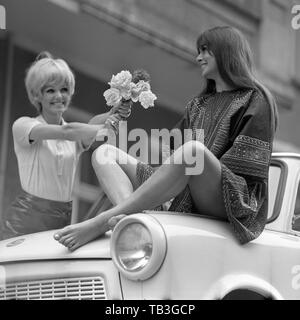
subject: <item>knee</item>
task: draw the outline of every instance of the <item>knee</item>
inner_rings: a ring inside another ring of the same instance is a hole
[[[92,165],[94,168],[102,165],[116,160],[116,152],[117,148],[109,144],[103,144],[94,151],[92,155]]]
[[[186,168],[186,174],[189,175],[199,175],[203,172],[204,166],[204,161],[205,147],[201,142],[197,141],[189,141],[182,146],[183,150],[182,155],[182,161],[184,164]]]

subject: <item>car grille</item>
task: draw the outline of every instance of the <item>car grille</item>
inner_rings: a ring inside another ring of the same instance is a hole
[[[16,299],[25,300],[36,300],[43,299],[47,300],[66,299],[77,299],[81,300],[85,299],[94,300],[103,300],[107,299],[103,277],[81,277],[79,278],[73,278],[53,279],[37,281],[30,281],[7,284],[3,290],[0,289],[0,300]]]

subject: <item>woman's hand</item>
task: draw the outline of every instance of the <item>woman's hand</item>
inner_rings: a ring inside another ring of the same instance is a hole
[[[115,106],[111,108],[110,112],[111,116],[112,114],[116,114],[120,115],[122,120],[123,120],[129,117],[131,113],[132,102],[131,100],[127,100],[125,101],[121,100],[120,103]]]
[[[108,117],[112,115],[119,116],[119,121],[124,120],[129,117],[131,113],[132,102],[133,101],[130,100],[126,101],[121,101],[107,112],[102,114],[99,114],[90,119],[89,124],[94,124],[96,125],[105,123]]]
[[[121,115],[120,115],[117,113],[110,115],[105,122],[105,127],[107,128],[111,128],[116,132],[118,132],[119,126],[119,122],[121,119]]]

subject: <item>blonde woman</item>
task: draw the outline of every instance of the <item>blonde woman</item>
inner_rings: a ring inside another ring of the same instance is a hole
[[[4,239],[25,234],[64,227],[70,223],[72,207],[71,196],[73,187],[76,168],[81,153],[89,148],[101,128],[105,131],[108,122],[113,123],[123,117],[127,117],[130,112],[128,106],[122,105],[106,113],[98,115],[91,119],[89,124],[77,123],[66,123],[63,118],[63,114],[68,108],[75,89],[75,81],[74,76],[67,63],[61,59],[54,59],[48,52],[42,52],[29,68],[25,80],[26,90],[31,103],[37,110],[38,116],[33,118],[29,117],[21,117],[14,122],[12,128],[15,154],[17,158],[21,185],[23,190],[17,197],[6,213],[2,235]]]

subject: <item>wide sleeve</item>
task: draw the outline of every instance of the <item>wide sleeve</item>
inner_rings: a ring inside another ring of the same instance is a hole
[[[266,223],[268,210],[268,175],[274,134],[273,129],[274,120],[269,104],[262,93],[255,90],[250,99],[247,109],[236,123],[231,124],[233,128],[230,139],[232,143],[230,147],[220,159],[222,171],[222,186],[223,198],[228,219],[232,226],[235,234],[242,244],[246,243],[258,237],[264,229]]]
[[[179,130],[179,134],[181,141],[180,140],[180,145],[183,145],[186,140],[187,142],[187,136],[186,138],[187,130],[190,130],[190,124],[189,109],[190,109],[193,102],[193,100],[192,100],[190,101],[189,101],[185,108],[185,110],[183,115],[181,118],[175,125],[172,129],[171,132],[177,130]],[[170,148],[172,152],[175,151],[176,147],[178,147],[174,140],[175,139],[171,139],[170,144]]]
[[[12,130],[14,141],[14,142],[23,147],[25,147],[29,146],[35,142],[31,140],[30,141],[29,137],[31,130],[37,125],[41,124],[42,123],[35,118],[27,117],[22,117],[20,118],[19,118],[13,123]]]
[[[175,129],[179,129],[183,134],[184,130],[184,129],[188,129],[189,127],[189,120],[188,107],[186,107],[185,110],[184,114],[181,118],[175,125],[172,129],[172,130]]]

